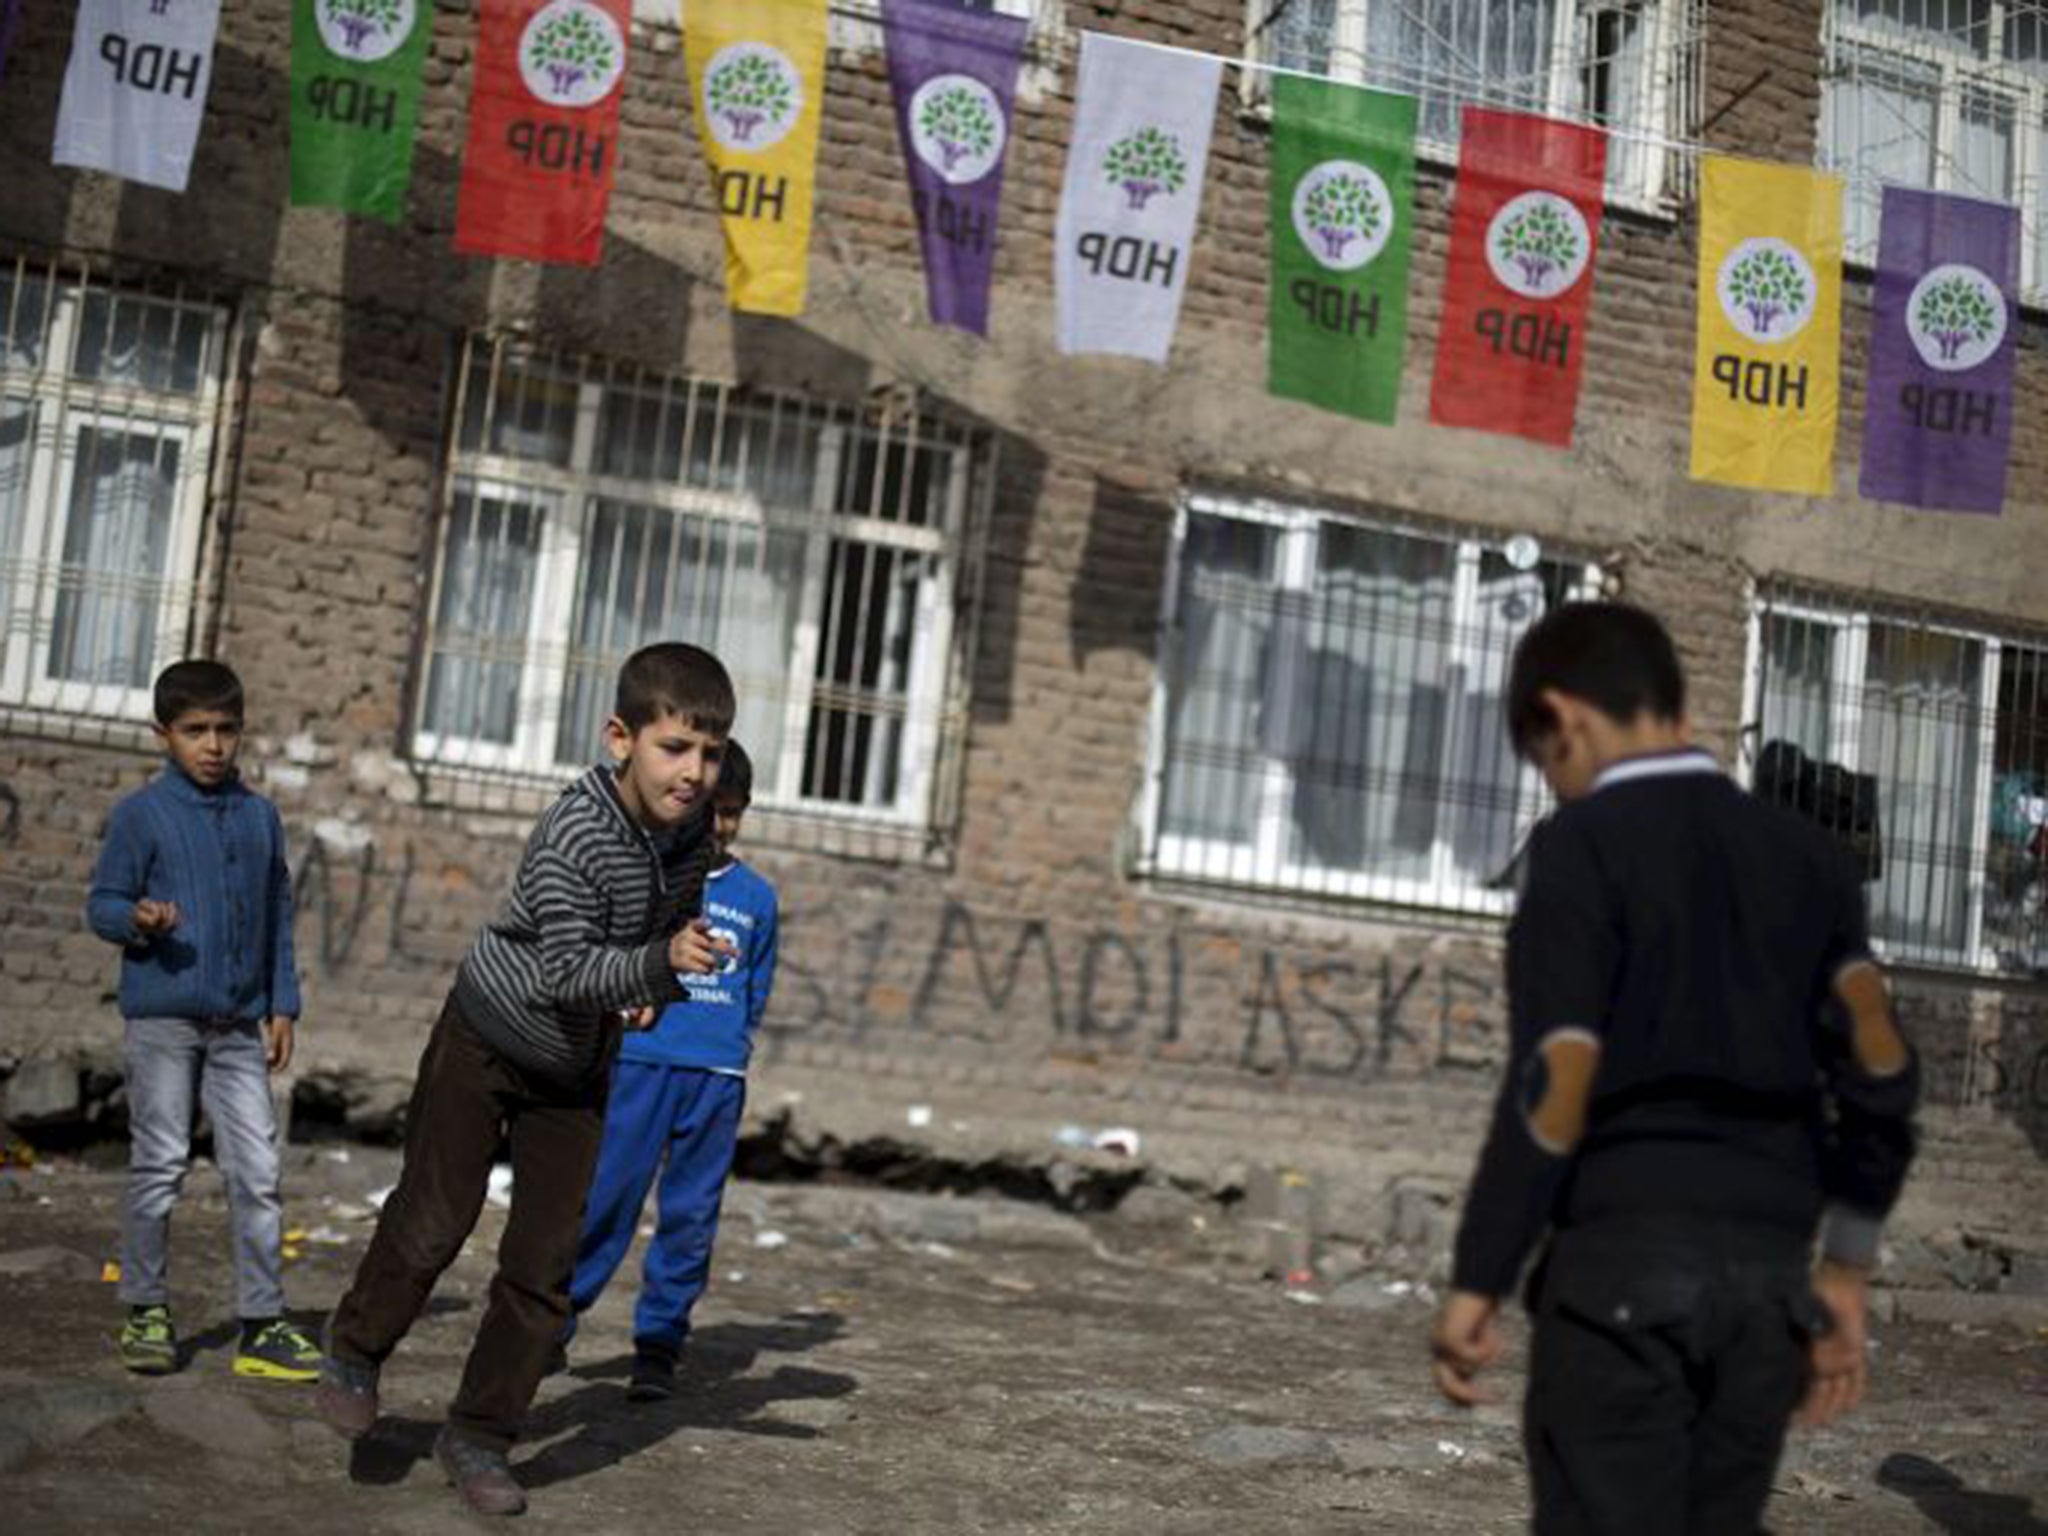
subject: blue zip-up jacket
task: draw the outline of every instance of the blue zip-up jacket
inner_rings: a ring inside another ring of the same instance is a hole
[[[87,906],[90,925],[102,938],[124,947],[119,1000],[124,1018],[258,1019],[299,1016],[301,1005],[292,940],[292,902],[283,826],[274,805],[236,780],[207,791],[169,763],[153,781],[117,804],[110,817]],[[144,937],[133,926],[134,907],[142,898],[176,903],[179,922],[168,932]]]
[[[625,1032],[619,1056],[624,1060],[742,1074],[748,1066],[753,1040],[771,993],[777,960],[778,901],[770,881],[736,860],[709,874],[701,908],[714,935],[732,944],[735,953],[720,971],[710,976],[679,976],[689,998],[666,1008],[653,1029]]]

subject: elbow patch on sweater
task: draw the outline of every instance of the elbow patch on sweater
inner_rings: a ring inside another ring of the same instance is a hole
[[[1601,1051],[1599,1038],[1581,1028],[1565,1028],[1551,1031],[1538,1044],[1531,1062],[1524,1108],[1524,1124],[1532,1140],[1545,1152],[1562,1158],[1574,1151],[1585,1135],[1593,1083]]]
[[[1890,989],[1882,972],[1873,961],[1858,960],[1844,967],[1835,977],[1834,992],[1845,1008],[1850,1022],[1853,1054],[1860,1068],[1870,1076],[1880,1078],[1896,1076],[1907,1068],[1910,1054],[1892,1008]]]

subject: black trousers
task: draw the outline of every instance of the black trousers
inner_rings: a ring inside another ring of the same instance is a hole
[[[1805,1388],[1808,1342],[1826,1317],[1810,1290],[1807,1245],[1796,1234],[1705,1222],[1679,1225],[1595,1225],[1559,1231],[1531,1286],[1532,1358],[1524,1425],[1538,1536],[1750,1536],[1758,1531],[1789,1423]]]
[[[407,1117],[404,1165],[351,1287],[333,1313],[329,1345],[339,1356],[361,1363],[380,1363],[391,1354],[424,1309],[436,1281],[460,1251],[482,1212],[493,1157],[503,1138],[509,1140],[514,1179],[512,1200],[485,1311],[448,1419],[467,1439],[504,1451],[514,1444],[545,1370],[546,1359],[570,1318],[568,1292],[587,1192],[601,1139],[608,1075],[572,1087],[540,1083],[524,1075],[480,1039],[450,996],[426,1046]]]

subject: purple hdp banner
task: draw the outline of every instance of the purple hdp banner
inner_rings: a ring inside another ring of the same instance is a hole
[[[2007,205],[1889,186],[1883,196],[1860,487],[1865,498],[1995,515],[2002,508],[2012,432],[2015,302],[2021,233],[2019,209]]]
[[[882,0],[881,9],[888,65],[900,135],[924,257],[932,321],[986,335],[999,203],[1018,72],[1028,27],[1025,19],[965,8],[948,0]]]

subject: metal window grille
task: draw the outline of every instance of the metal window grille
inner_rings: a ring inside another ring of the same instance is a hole
[[[1697,121],[1705,9],[1700,0],[1247,0],[1248,55],[1257,62],[1414,95],[1421,101],[1419,136],[1424,153],[1446,160],[1455,159],[1460,109],[1468,103],[1524,110],[1609,128],[1609,196],[1630,205],[1653,206],[1686,193],[1690,166],[1669,152],[1669,142]],[[1255,74],[1245,82],[1253,99],[1264,99],[1267,83]]]
[[[2022,206],[2022,287],[2035,299],[2048,298],[2048,0],[1832,0],[1824,14],[1825,64],[1819,154],[1821,164],[1849,179],[1844,242],[1851,261],[1874,262],[1884,184],[1939,189]]]
[[[1143,859],[1147,872],[1175,880],[1480,913],[1506,910],[1505,873],[1547,801],[1538,776],[1515,760],[1506,735],[1502,702],[1514,645],[1549,608],[1597,590],[1596,568],[1558,559],[1515,559],[1487,542],[1289,506],[1198,497],[1180,512],[1153,723]]]
[[[158,294],[105,284],[89,273],[18,259],[0,266],[0,705],[117,720],[147,720],[154,674],[185,652],[195,609],[207,488],[221,399],[227,317],[222,307],[178,289]]]
[[[1796,747],[1810,759],[1876,778],[1879,866],[1867,889],[1873,938],[1889,959],[1942,968],[2029,974],[2048,970],[2048,632],[1983,629],[1929,614],[1862,608],[1819,593],[1774,586],[1759,593],[1754,617],[1746,753],[1750,763],[1773,741]]]
[[[732,671],[741,706],[735,732],[756,762],[756,798],[769,805],[920,824],[931,816],[941,758],[955,751],[964,716],[962,670],[952,664],[956,588],[986,437],[901,404],[855,407],[548,353],[508,339],[475,339],[459,356],[451,456],[414,741],[422,758],[458,766],[548,775],[594,760],[620,662],[642,644],[681,638],[713,649]]]

